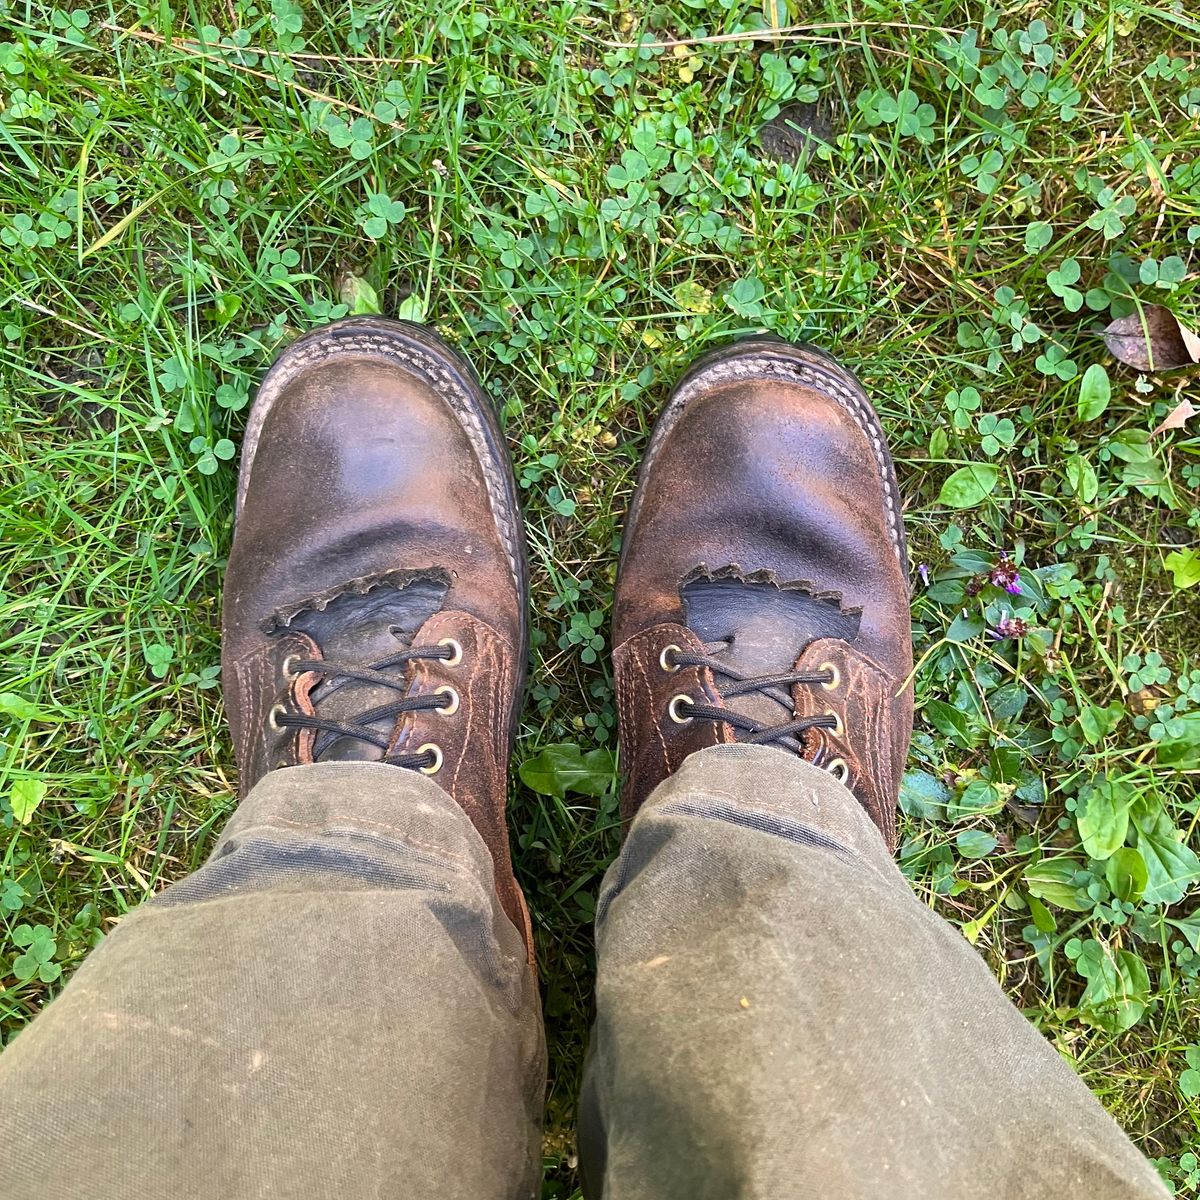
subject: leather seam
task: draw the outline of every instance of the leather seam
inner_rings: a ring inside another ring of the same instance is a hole
[[[463,751],[471,742],[471,735],[474,722],[475,698],[471,693],[473,691],[474,679],[468,682],[465,714],[466,722],[458,747],[457,761],[455,762],[448,790],[451,795],[457,795],[459,779],[466,757]],[[475,653],[479,656],[482,678],[489,678],[485,669],[486,663],[485,655],[490,655],[490,650],[481,643],[480,639],[475,637]]]
[[[642,653],[642,648],[640,644],[633,648],[633,656],[637,667],[640,680],[640,685],[647,698],[647,708],[654,704],[654,690],[649,675],[647,660]],[[672,760],[670,748],[662,728],[660,715],[651,709],[652,726],[662,751],[664,761],[669,771]]]

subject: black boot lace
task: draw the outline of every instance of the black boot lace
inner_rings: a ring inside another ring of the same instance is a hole
[[[374,723],[410,712],[439,710],[450,714],[459,706],[459,694],[452,688],[446,687],[424,695],[407,697],[364,711],[344,721],[289,711],[286,705],[277,704],[268,719],[274,729],[316,730],[312,754],[314,763],[340,738],[353,738],[370,744],[385,752],[382,761],[390,765],[433,772],[441,765],[441,751],[434,745],[423,746],[416,751],[387,755],[391,738],[369,727]],[[349,665],[328,660],[314,660],[289,657],[284,664],[285,674],[292,679],[309,672],[324,676],[325,684],[321,695],[314,699],[314,707],[351,681],[358,681],[400,692],[408,691],[407,671],[398,675],[385,673],[418,660],[453,660],[462,653],[456,642],[415,649],[406,649],[367,666]]]
[[[660,661],[665,670],[673,671],[681,667],[705,668],[729,681],[716,686],[717,693],[724,702],[756,691],[780,704],[793,714],[792,720],[770,725],[758,722],[730,708],[696,702],[688,695],[676,695],[670,703],[669,715],[675,723],[686,724],[693,720],[706,720],[730,725],[744,734],[737,741],[747,744],[765,745],[773,744],[804,751],[803,734],[809,729],[824,728],[841,733],[842,719],[832,710],[822,715],[796,717],[794,700],[789,689],[793,684],[830,685],[837,683],[836,672],[830,667],[814,672],[793,672],[751,677],[732,668],[713,655],[685,651],[672,644],[663,650]]]

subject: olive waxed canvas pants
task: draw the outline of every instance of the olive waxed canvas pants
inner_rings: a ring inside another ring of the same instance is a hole
[[[329,763],[270,773],[233,815],[208,864],[127,917],[81,967],[62,993],[0,1056],[0,1194],[1,1200],[308,1197],[492,1200],[536,1196],[545,1061],[538,1000],[517,933],[495,903],[489,854],[463,813],[431,779],[383,765]],[[1155,1172],[1048,1043],[1022,1018],[962,936],[915,898],[853,796],[824,772],[773,749],[728,745],[696,753],[644,806],[605,881],[598,909],[597,1018],[580,1118],[581,1163],[589,1196],[625,1200],[924,1200],[1166,1197]]]

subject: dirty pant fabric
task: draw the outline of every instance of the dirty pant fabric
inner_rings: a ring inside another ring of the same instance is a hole
[[[235,813],[207,865],[124,919],[51,1005],[0,1056],[0,1192],[5,1200],[302,1197],[521,1200],[537,1195],[538,1126],[545,1067],[540,1017],[517,935],[492,897],[490,857],[464,815],[430,779],[372,764],[320,764],[270,774]],[[598,909],[597,1015],[580,1114],[581,1167],[590,1199],[926,1200],[1166,1197],[1156,1175],[1084,1086],[1006,999],[971,946],[914,897],[861,808],[830,776],[772,749],[719,745],[691,757],[642,810],[604,884]]]
[[[650,797],[604,883],[597,911],[597,1018],[581,1110],[580,1146],[587,1196],[609,1200],[959,1200],[970,1196],[996,1200],[1139,1200],[1168,1195],[1155,1172],[1073,1072],[1005,997],[983,960],[958,932],[915,897],[862,808],[829,774],[772,748],[717,746],[694,755]]]
[[[495,901],[490,854],[467,817],[430,778],[378,764],[336,763],[292,768],[267,775],[233,814],[211,858],[201,869],[130,914],[78,970],[62,993],[0,1055],[0,1199],[5,1200],[261,1200],[456,1199],[527,1196],[540,1163],[539,1133],[545,1064],[538,999],[520,937]]]

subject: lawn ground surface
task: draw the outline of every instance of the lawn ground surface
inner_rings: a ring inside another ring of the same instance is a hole
[[[1200,1186],[1200,863],[1196,782],[1200,766],[1200,380],[1179,325],[1196,328],[1200,274],[1200,26],[1186,5],[1120,0],[1021,4],[669,1],[632,8],[581,2],[297,3],[293,0],[65,7],[0,1],[0,1045],[17,1035],[124,913],[202,862],[234,801],[236,778],[219,695],[219,610],[239,441],[254,382],[297,333],[348,312],[378,311],[429,322],[473,360],[500,408],[527,510],[534,588],[532,681],[512,774],[513,849],[536,925],[551,1051],[545,1195],[574,1194],[572,1116],[589,1018],[596,888],[617,844],[615,730],[607,622],[622,519],[642,446],[674,376],[700,350],[758,329],[823,345],[856,370],[880,411],[897,459],[913,566],[917,725],[903,799],[901,864],[919,895],[962,929],[1012,996],[1183,1196]],[[1118,361],[1144,351],[1141,325],[1154,329],[1153,364]],[[1106,344],[1102,330],[1124,317],[1136,333]]]

